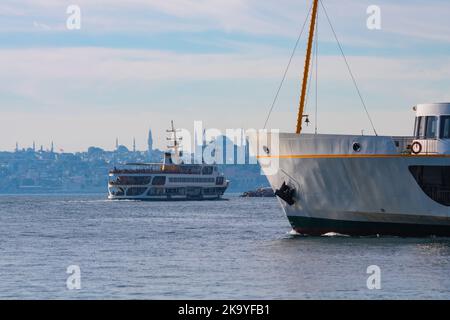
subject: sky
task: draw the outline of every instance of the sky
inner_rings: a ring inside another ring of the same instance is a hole
[[[165,131],[173,119],[177,127],[193,130],[194,121],[202,121],[205,128],[262,128],[272,102],[311,2],[302,0],[75,0],[0,0],[0,150],[13,150],[17,141],[20,147],[32,146],[33,141],[47,149],[53,140],[57,150],[80,151],[94,145],[112,151],[116,138],[130,149],[135,136],[138,149],[145,150],[148,129],[152,128],[155,146],[165,148]],[[338,36],[379,135],[410,135],[413,127],[413,106],[420,103],[450,101],[450,2],[446,0],[322,0]],[[317,117],[315,104],[316,80],[312,80],[306,111],[312,123],[303,132],[314,132],[316,124],[319,133],[371,134],[371,128],[321,7],[318,20]],[[304,32],[267,127],[291,132],[295,129],[306,43]],[[66,11],[69,5],[77,5],[81,10],[81,29],[69,30],[65,24],[69,16]],[[366,11],[371,4],[381,8],[381,30],[368,30],[366,22],[369,16]]]

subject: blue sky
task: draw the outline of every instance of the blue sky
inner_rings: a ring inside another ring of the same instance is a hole
[[[70,151],[83,150],[92,145],[112,150],[117,135],[121,143],[131,146],[134,136],[139,149],[145,149],[147,129],[152,127],[158,147],[164,147],[164,132],[173,118],[177,126],[192,130],[194,120],[202,120],[207,128],[261,128],[311,1],[291,0],[272,1],[242,0],[97,0],[2,0],[0,4],[0,150],[12,150],[18,140],[21,146],[31,145],[33,140],[47,147],[53,139],[59,149]],[[379,133],[389,135],[409,135],[412,129],[412,105],[423,102],[450,101],[450,23],[447,17],[450,12],[450,2],[442,0],[420,1],[323,0],[346,53]],[[320,133],[370,133],[370,127],[323,14],[319,11],[318,128]],[[294,131],[306,39],[304,34],[268,126],[285,131]],[[81,30],[66,30],[66,7],[75,3],[81,7]],[[378,5],[381,9],[381,30],[368,30],[366,26],[368,5]],[[311,103],[306,108],[315,124],[315,106]],[[305,129],[312,132],[314,125]]]

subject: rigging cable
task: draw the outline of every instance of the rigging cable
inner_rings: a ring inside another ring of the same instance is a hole
[[[280,83],[277,91],[270,108],[266,119],[264,125],[263,129],[265,129],[267,125],[269,119],[277,100],[282,87],[286,78],[287,74],[288,71],[297,48],[299,43],[305,27],[308,20],[308,18],[312,9],[312,5],[311,5],[307,15],[303,24],[299,35],[296,42],[289,60]]]
[[[342,55],[350,75],[355,86],[357,92],[361,101],[367,116],[369,120],[373,130],[376,136],[378,136],[378,135],[373,122],[363,98],[356,81],[354,76],[352,72],[346,57],[344,53],[341,45],[338,39],[335,31],[328,15],[322,0],[319,0],[323,9],[335,39],[337,43]]]

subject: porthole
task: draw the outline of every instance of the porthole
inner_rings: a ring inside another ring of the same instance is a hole
[[[354,142],[352,147],[354,152],[360,152],[362,147],[361,148],[361,144],[357,142]]]

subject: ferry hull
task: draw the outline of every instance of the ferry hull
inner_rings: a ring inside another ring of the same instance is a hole
[[[450,236],[450,207],[437,202],[425,193],[412,174],[411,167],[418,166],[435,166],[446,167],[450,166],[450,158],[446,156],[415,156],[398,154],[390,137],[370,137],[318,135],[302,137],[292,134],[280,134],[279,155],[271,156],[277,159],[279,168],[276,173],[267,176],[272,188],[276,190],[286,183],[293,191],[294,204],[290,205],[284,200],[278,199],[293,229],[302,234],[317,235],[333,232],[351,235]],[[348,150],[355,139],[371,153],[353,153]]]

